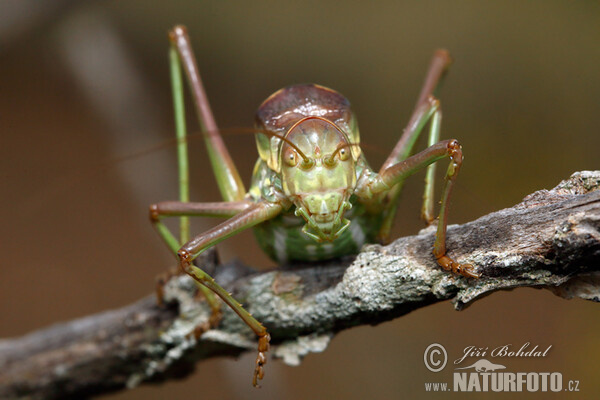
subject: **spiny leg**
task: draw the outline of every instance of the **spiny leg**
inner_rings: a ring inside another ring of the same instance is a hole
[[[421,169],[445,157],[450,157],[450,163],[447,171],[442,195],[441,206],[433,252],[440,266],[455,273],[468,277],[478,278],[480,275],[475,272],[473,266],[469,264],[460,264],[446,255],[446,237],[447,217],[450,194],[463,160],[461,147],[455,139],[442,141],[388,168],[375,176],[368,184],[371,193],[378,193],[391,190],[396,183],[400,182]]]
[[[205,134],[209,156],[222,196],[230,204],[224,208],[235,209],[236,216],[206,233],[188,242],[177,252],[180,268],[194,278],[197,283],[218,295],[248,324],[259,337],[258,353],[253,380],[254,386],[264,375],[265,353],[268,349],[270,338],[265,328],[237,303],[233,297],[222,288],[207,274],[192,263],[202,252],[229,236],[272,217],[281,212],[281,206],[274,204],[260,204],[250,208],[243,201],[245,190],[235,166],[220,136],[204,90],[186,30],[183,26],[177,26],[169,34],[172,44],[171,69],[180,74],[180,57],[190,85],[202,129]],[[166,216],[194,214],[199,211],[190,209],[190,205],[182,197],[182,202],[161,203],[151,207],[151,217],[155,227],[167,245],[174,251],[179,247],[176,239],[160,220],[161,211]],[[184,121],[183,99],[180,94],[180,102],[175,94],[176,120]],[[178,143],[185,143],[185,125],[178,132]],[[209,207],[207,211],[223,216],[223,208],[216,209]],[[181,192],[187,191],[187,179],[180,179]],[[180,84],[174,83],[174,91],[181,93]],[[180,169],[184,168],[187,172],[187,160],[183,168],[180,160]],[[182,236],[187,228],[182,227]],[[233,203],[237,200],[238,210]],[[202,237],[209,239],[202,243]],[[174,56],[176,51],[179,57]],[[215,303],[209,299],[209,303]]]
[[[421,210],[421,218],[430,226],[434,221],[434,215],[433,217],[434,207],[433,199],[434,193],[434,180],[436,167],[437,163],[432,163],[427,167],[425,179],[425,186],[423,196],[423,202]],[[428,139],[428,148],[439,142],[442,113],[439,107],[433,114],[430,124],[430,131]]]
[[[467,277],[478,278],[482,275],[474,271],[474,266],[470,264],[461,264],[455,261],[446,254],[446,241],[447,217],[451,192],[463,160],[461,147],[456,140],[450,142],[448,147],[451,160],[446,173],[442,195],[440,211],[438,218],[438,225],[434,245],[433,253],[436,258],[439,265],[443,268]]]
[[[187,32],[184,26],[179,25],[173,28],[169,33],[172,48],[180,57],[173,57],[171,61],[173,68],[179,70],[181,60],[189,83],[201,127],[205,137],[210,161],[222,196],[225,201],[236,201],[243,200],[245,193],[245,188],[238,172],[220,135],[205,92]]]
[[[406,154],[402,154],[402,159],[406,159],[420,133],[428,122],[431,120],[428,144],[431,146],[439,141],[439,130],[441,118],[441,114],[439,101],[431,96],[418,107],[405,131],[405,135],[408,133],[411,135],[404,136],[410,139],[406,144]],[[399,179],[395,186],[390,189],[386,196],[386,203],[384,211],[384,220],[378,236],[383,242],[387,242],[396,210],[396,204],[405,179]],[[432,199],[433,189],[434,164],[430,164],[427,168],[423,207],[421,212],[423,219],[429,223],[433,221],[432,215],[433,201]],[[387,169],[383,168],[378,173],[382,173]],[[395,164],[392,164],[386,168],[389,168]]]
[[[208,217],[231,217],[241,212],[250,207],[253,203],[245,201],[235,202],[223,202],[201,203],[174,201],[164,201],[166,202],[157,203],[150,206],[150,219],[154,227],[169,249],[176,255],[182,244],[171,232],[161,220],[166,217],[187,217],[191,216]],[[212,310],[211,321],[211,325],[215,325],[218,321],[220,313],[220,309],[219,304],[211,291],[203,285],[197,284],[198,288],[207,300]],[[180,268],[174,271],[170,271],[158,277],[156,289],[159,304],[163,304],[164,292],[164,286],[168,280],[179,272],[183,272]]]
[[[181,67],[176,49],[172,45],[169,52],[170,71],[176,131],[179,187],[179,204],[186,204],[189,200],[189,170],[187,136]],[[162,223],[158,222],[158,218],[162,209],[158,205],[151,207],[152,222],[157,221],[158,225],[155,224],[160,235],[171,250],[175,254],[181,245],[190,239],[190,223],[188,215],[180,213],[180,220],[179,241],[174,237]],[[221,316],[219,303],[212,292],[204,286],[197,285],[199,291],[206,299],[211,309],[210,326],[217,326]],[[170,278],[177,274],[181,271],[176,268],[158,276],[156,282],[156,288],[158,303],[162,305],[164,296],[164,287]]]
[[[423,105],[427,103],[431,103],[431,98],[436,95],[436,92],[451,62],[450,54],[446,50],[440,49],[435,52],[431,62],[422,88],[413,112],[408,124],[396,145],[380,169],[380,173],[391,166],[408,157],[415,142],[420,132],[418,128],[422,113]]]
[[[264,326],[253,317],[226,291],[201,269],[193,265],[193,260],[209,248],[223,240],[244,230],[274,217],[281,212],[282,206],[276,203],[261,202],[254,204],[210,230],[192,239],[178,250],[179,267],[199,283],[207,287],[215,293],[239,315],[242,319],[255,333],[259,337],[258,352],[253,378],[253,385],[257,387],[258,381],[264,377],[264,365],[266,361],[265,353],[269,347],[270,336]]]
[[[436,93],[445,74],[451,62],[451,58],[447,50],[439,49],[434,54],[414,110],[408,124],[399,140],[388,158],[381,167],[380,173],[386,169],[409,156],[424,126],[433,113],[431,109],[432,96]],[[380,241],[387,242],[397,209],[397,205],[403,182],[399,182],[388,194],[383,223],[379,233]],[[433,190],[434,167],[433,163],[427,170],[422,216],[428,223],[432,222],[426,212],[427,197],[431,198]],[[429,146],[436,142],[432,137],[435,132],[430,129]]]
[[[181,70],[177,53],[173,47],[170,47],[169,53],[171,82],[173,100],[177,145],[178,174],[179,180],[179,202],[190,202],[189,189],[189,167],[188,158],[187,131],[185,117],[185,111]],[[180,245],[188,241],[190,236],[190,221],[188,216],[181,216],[180,221]]]

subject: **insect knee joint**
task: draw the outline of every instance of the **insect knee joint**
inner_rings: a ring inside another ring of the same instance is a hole
[[[449,155],[451,159],[455,162],[460,164],[462,161],[462,148],[458,141],[455,139],[453,139],[448,142],[447,149]]]
[[[157,222],[159,219],[159,215],[158,204],[151,204],[149,208],[149,217],[152,223],[153,222]]]
[[[191,253],[185,249],[181,248],[183,249],[178,250],[177,253],[178,259],[179,259],[181,263],[190,264],[191,262]]]
[[[184,249],[181,249],[177,251],[177,255],[179,262],[180,267],[182,271],[188,274],[193,274],[193,272],[190,267],[191,267],[192,261],[192,256],[190,252]]]

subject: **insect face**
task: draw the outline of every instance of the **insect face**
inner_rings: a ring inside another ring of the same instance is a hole
[[[315,117],[308,117],[297,122],[287,133],[280,151],[281,163],[282,184],[285,194],[292,199],[296,207],[296,214],[306,220],[303,232],[317,241],[334,240],[347,228],[350,222],[343,218],[344,211],[350,208],[349,198],[356,186],[356,173],[347,137],[336,125],[326,119]]]

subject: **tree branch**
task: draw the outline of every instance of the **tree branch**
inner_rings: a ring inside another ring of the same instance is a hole
[[[439,269],[431,253],[434,231],[427,228],[415,236],[398,239],[389,246],[366,245],[358,256],[326,263],[286,266],[267,272],[257,272],[236,262],[217,269],[216,278],[261,321],[269,328],[275,345],[272,354],[291,364],[298,364],[302,356],[310,352],[322,351],[336,332],[360,324],[377,324],[433,303],[451,299],[458,310],[491,292],[525,286],[547,288],[563,298],[579,297],[600,302],[600,171],[576,173],[551,191],[543,190],[531,194],[516,206],[495,212],[464,225],[449,227],[448,248],[457,260],[476,265],[483,278],[476,280],[455,276]],[[0,397],[50,398],[91,395],[133,386],[145,381],[165,379],[190,372],[197,360],[215,356],[238,354],[247,350],[256,351],[256,342],[250,330],[228,309],[224,309],[224,317],[218,329],[206,331],[198,341],[190,334],[196,326],[207,323],[209,312],[204,302],[196,302],[194,286],[187,276],[171,279],[166,289],[167,307],[157,307],[153,295],[123,308],[56,325],[18,338],[0,341]]]

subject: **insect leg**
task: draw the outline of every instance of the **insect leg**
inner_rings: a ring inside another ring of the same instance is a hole
[[[179,267],[199,283],[207,287],[220,297],[224,302],[230,306],[255,333],[259,337],[258,352],[252,385],[257,386],[258,380],[262,379],[264,372],[263,366],[266,362],[265,352],[268,350],[270,337],[265,327],[250,314],[226,291],[219,285],[205,272],[193,264],[193,260],[209,248],[223,240],[244,230],[274,217],[281,212],[282,206],[276,203],[269,203],[264,202],[254,204],[217,226],[194,238],[181,247],[178,252]]]
[[[416,140],[426,124],[431,119],[432,115],[439,113],[439,101],[431,96],[427,100],[418,107],[407,127],[400,141],[407,139],[406,145],[400,159],[386,167],[382,167],[379,172],[380,174],[398,162],[407,158]],[[397,207],[397,203],[404,180],[400,179],[388,192],[384,211],[384,219],[379,234],[380,241],[387,243]],[[439,136],[439,122],[437,126],[437,131],[433,131],[433,136]],[[434,174],[428,170],[427,176]],[[426,179],[426,195],[428,185]],[[387,165],[387,160],[384,165]],[[430,145],[432,144],[430,139]]]
[[[440,49],[435,52],[431,62],[422,88],[413,112],[408,124],[399,140],[389,156],[382,166],[380,172],[408,157],[415,142],[420,132],[420,129],[415,129],[415,123],[421,119],[420,115],[423,104],[430,103],[430,98],[436,95],[436,92],[451,62],[450,54],[446,50]]]
[[[176,132],[177,144],[178,173],[179,183],[179,198],[180,202],[190,202],[189,191],[189,171],[187,138],[182,78],[180,65],[177,52],[171,45],[169,52],[171,80]],[[180,216],[180,238],[179,243],[182,244],[188,241],[190,236],[190,221],[188,216]],[[167,238],[163,235],[163,239]]]
[[[418,137],[421,132],[423,127],[431,115],[426,111],[432,97],[436,92],[451,62],[450,54],[445,50],[440,49],[435,52],[431,62],[422,88],[412,115],[406,128],[387,160],[383,164],[379,172],[381,172],[398,162],[407,158],[410,154]],[[391,228],[397,208],[397,204],[403,183],[399,182],[395,187],[391,189],[387,197],[387,203],[384,210],[384,218],[382,226],[379,233],[380,240],[384,242],[388,241]],[[434,172],[428,170],[427,175],[432,177]],[[426,194],[428,184],[426,179]],[[430,146],[433,140],[429,140]]]
[[[161,220],[166,217],[189,216],[220,217],[230,217],[250,207],[253,203],[244,201],[238,202],[196,203],[174,201],[165,201],[150,206],[150,218],[154,227],[167,246],[175,255],[183,243],[178,240]],[[212,291],[203,285],[197,284],[198,288],[207,300],[212,311],[211,320],[211,325],[216,325],[220,317],[220,305]],[[177,275],[182,270],[176,269],[173,271],[169,271],[157,277],[156,290],[158,303],[162,305],[164,296],[164,286],[172,276]]]
[[[446,237],[447,217],[450,194],[463,160],[461,147],[455,139],[441,141],[431,146],[423,151],[389,167],[381,173],[376,175],[369,184],[371,193],[383,192],[390,189],[397,183],[421,169],[445,157],[450,158],[450,163],[448,167],[442,194],[441,207],[438,219],[438,224],[433,252],[439,265],[445,269],[464,276],[477,278],[481,276],[474,271],[474,267],[469,264],[460,264],[446,255]]]
[[[434,182],[436,163],[432,163],[427,167],[425,179],[425,186],[423,196],[423,202],[421,210],[421,217],[429,225],[434,222],[434,218],[433,214],[434,208],[433,198],[434,194]],[[440,135],[440,130],[442,114],[440,109],[438,108],[434,113],[431,120],[428,141],[428,146],[430,147],[434,145],[439,141]]]
[[[171,46],[169,52],[170,68],[176,132],[179,186],[179,202],[175,208],[185,212],[180,214],[180,226],[179,241],[173,235],[159,219],[161,214],[167,216],[164,202],[151,207],[151,218],[155,227],[163,240],[175,255],[181,245],[190,239],[190,222],[188,214],[189,208],[194,206],[189,204],[189,170],[187,136],[181,67],[178,53],[175,47]],[[211,326],[217,325],[221,317],[220,304],[213,293],[206,287],[198,284],[198,290],[206,299],[212,310],[210,321]],[[163,303],[165,285],[171,277],[181,272],[177,269],[172,269],[156,277],[156,286],[157,297],[159,305]]]
[[[222,196],[225,201],[231,201],[242,200],[245,194],[245,189],[239,174],[220,135],[205,92],[187,32],[186,28],[180,25],[173,28],[169,33],[172,48],[180,55],[171,59],[172,67],[179,70],[181,61],[189,83],[202,130],[205,135],[209,158]]]
[[[153,225],[165,243],[175,255],[182,245],[164,224],[161,220],[166,217],[188,216],[209,217],[220,217],[229,218],[251,207],[254,203],[248,201],[226,202],[212,202],[202,203],[174,201],[164,201],[150,206],[150,218]]]

